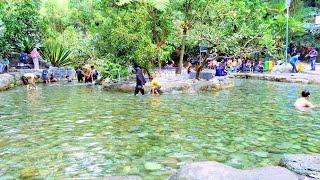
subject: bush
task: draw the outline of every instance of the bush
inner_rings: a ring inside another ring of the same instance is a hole
[[[121,65],[111,61],[110,59],[106,58],[104,59],[103,60],[101,66],[100,64],[100,68],[101,72],[100,73],[102,78],[108,78],[115,79],[119,77],[123,77],[127,76],[130,72],[131,71],[129,67],[125,65]]]
[[[22,40],[18,45],[18,47],[21,49],[19,50],[27,53],[30,53],[33,49],[35,46],[35,42],[29,38],[27,37],[23,39]]]
[[[63,66],[72,65],[73,63],[73,61],[71,59],[72,51],[65,47],[60,43],[56,41],[52,40],[50,40],[44,44],[44,47],[41,54],[42,54],[43,58],[48,61],[52,64],[52,66],[60,67]]]

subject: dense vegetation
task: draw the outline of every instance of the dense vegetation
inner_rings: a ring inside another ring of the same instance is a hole
[[[14,51],[18,52],[23,51],[27,52],[35,46],[41,47],[43,56],[47,60],[58,66],[68,65],[81,66],[88,64],[94,64],[98,66],[104,76],[115,77],[119,75],[124,76],[130,71],[130,64],[136,63],[148,69],[159,65],[173,57],[177,57],[175,63],[182,62],[188,55],[195,56],[199,50],[199,44],[205,44],[212,53],[218,56],[225,55],[247,57],[258,57],[271,56],[282,59],[284,55],[285,27],[285,1],[275,0],[177,0],[0,0],[0,51],[2,55]],[[320,2],[309,0],[310,1],[293,0],[291,4],[289,25],[290,29],[290,42],[298,45],[319,46],[313,37],[319,32],[311,28],[306,28],[305,23],[309,21],[312,14],[316,14],[318,10],[315,6]]]

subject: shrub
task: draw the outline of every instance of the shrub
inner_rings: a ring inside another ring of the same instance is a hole
[[[23,39],[22,40],[18,45],[18,46],[20,49],[20,51],[23,51],[29,53],[32,51],[35,46],[35,42],[29,38],[27,37]]]
[[[52,40],[47,42],[44,45],[44,47],[41,54],[42,54],[43,58],[48,61],[52,64],[52,66],[60,67],[63,66],[72,65],[73,63],[73,61],[71,59],[72,51],[67,48],[57,41]]]
[[[110,59],[106,58],[104,60],[103,58],[102,64],[100,66],[101,71],[100,73],[102,78],[108,78],[115,79],[119,77],[123,77],[127,76],[130,72],[130,68],[129,67],[125,65],[121,65],[117,63],[111,61]]]

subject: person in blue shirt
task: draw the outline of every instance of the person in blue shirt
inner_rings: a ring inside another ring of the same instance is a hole
[[[27,53],[23,52],[21,52],[20,55],[20,63],[26,63],[27,59]]]
[[[292,69],[292,73],[297,73],[298,72],[297,68],[296,63],[298,60],[300,56],[300,53],[295,54],[297,55],[292,56],[290,60],[290,64],[291,64],[293,68]]]
[[[47,84],[51,83],[50,82],[49,75],[49,68],[47,65],[46,67],[42,72],[42,76],[41,76],[43,81]]]

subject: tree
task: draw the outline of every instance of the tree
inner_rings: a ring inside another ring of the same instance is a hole
[[[181,46],[180,56],[178,66],[176,72],[177,74],[181,74],[181,70],[183,65],[183,61],[185,53],[186,44],[187,34],[188,31],[191,27],[191,22],[190,24],[191,18],[191,12],[197,11],[193,9],[192,10],[193,6],[194,0],[183,0],[183,2],[179,1],[178,3],[177,1],[178,6],[180,6],[181,11],[183,15],[182,31]],[[172,3],[174,3],[173,1]],[[180,5],[179,3],[180,2]]]
[[[28,0],[14,1],[4,0],[1,4],[0,10],[2,15],[0,18],[5,29],[3,36],[3,40],[0,42],[0,46],[5,47],[9,47],[15,50],[20,50],[19,47],[20,44],[23,44],[24,40],[27,39],[33,42],[33,44],[40,42],[41,37],[41,33],[43,22],[39,12],[40,6],[40,0]],[[21,50],[26,50],[22,48]]]

